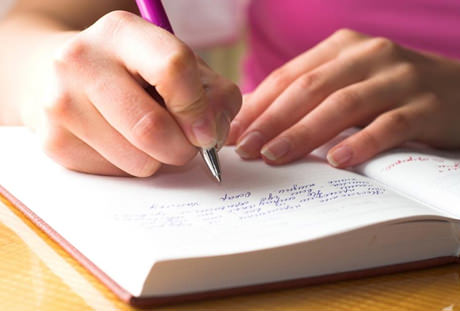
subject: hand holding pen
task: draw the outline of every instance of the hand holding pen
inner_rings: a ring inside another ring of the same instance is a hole
[[[136,0],[140,12],[143,18],[157,26],[158,26],[174,34],[173,30],[163,6],[160,0]],[[223,141],[215,141],[214,145],[206,144],[200,146],[200,152],[207,166],[212,174],[218,182],[221,182],[221,171],[216,149],[225,142]],[[194,125],[198,125],[198,127],[205,126],[208,133],[210,132],[210,126],[213,122],[206,118],[201,120],[195,121]],[[195,134],[195,138],[197,138],[196,134],[201,135],[201,129]],[[203,96],[204,92],[202,92]]]
[[[225,142],[231,120],[240,109],[241,95],[236,86],[215,73],[182,42],[169,32],[146,21],[137,15],[122,11],[116,11],[106,15],[82,32],[63,32],[43,44],[42,50],[49,49],[49,55],[54,55],[52,70],[42,72],[41,78],[43,84],[54,88],[43,88],[47,98],[36,103],[37,115],[43,118],[31,122],[41,136],[46,152],[55,160],[67,168],[88,173],[110,175],[130,175],[142,177],[153,175],[162,164],[183,165],[196,155],[197,147],[205,148],[220,147]],[[149,92],[153,85],[162,99],[154,97]],[[37,98],[46,98],[41,93]]]

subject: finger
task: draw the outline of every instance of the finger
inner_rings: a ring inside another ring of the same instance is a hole
[[[243,158],[254,158],[258,157],[262,146],[268,141],[286,129],[292,126],[324,100],[328,96],[338,90],[371,77],[388,69],[388,62],[398,48],[389,40],[379,38],[360,41],[336,58],[301,76],[291,83],[283,93],[259,116],[255,119],[238,140],[237,151]]]
[[[425,114],[424,113],[425,118],[423,120],[423,115],[420,116],[419,123],[423,123],[422,127],[415,138],[417,141],[435,148],[444,149],[458,149],[460,145],[460,137],[458,127],[458,118],[459,114],[449,109],[445,109],[441,97],[429,90],[425,93],[419,94],[413,101],[419,108],[424,110]]]
[[[217,148],[220,149],[225,143],[227,139],[229,133],[231,121],[237,113],[241,104],[241,94],[238,88],[231,87],[231,89],[218,87],[214,87],[207,90],[210,100],[210,106],[213,112],[216,117],[217,129]],[[230,109],[227,107],[231,107]]]
[[[267,162],[273,164],[280,164],[289,162],[305,155],[334,137],[345,129],[355,125],[364,120],[374,117],[383,112],[393,108],[399,104],[403,98],[407,98],[413,91],[413,83],[406,79],[408,73],[397,66],[395,69],[365,81],[349,86],[334,93],[327,98],[311,112],[293,126],[283,132],[264,146],[261,152]]]
[[[416,137],[421,128],[422,120],[427,118],[425,111],[415,104],[410,104],[385,113],[384,113],[364,129],[346,139],[328,152],[327,158],[330,164],[336,167],[346,167],[355,165],[363,162],[386,150],[397,146]]]
[[[42,142],[44,150],[48,156],[61,165],[71,170],[92,174],[116,176],[127,176],[128,174],[112,164],[104,158],[97,152],[85,143],[63,128],[52,128],[54,129],[49,129],[47,133],[41,133],[43,142]]]
[[[194,157],[197,149],[188,141],[180,127],[166,109],[155,102],[151,96],[121,67],[114,65],[107,65],[103,68],[99,68],[96,72],[91,72],[88,76],[95,75],[94,82],[86,84],[86,93],[90,102],[94,105],[107,122],[114,128],[134,146],[151,157],[163,163],[175,165],[183,165]]]
[[[233,83],[222,77],[213,71],[205,64],[200,59],[199,61],[202,75],[202,82],[209,101],[209,106],[211,110],[216,117],[217,135],[217,148],[220,149],[224,144],[227,139],[230,127],[230,122],[237,114],[241,106],[241,93],[238,87]]]
[[[302,75],[311,71],[335,58],[347,48],[357,42],[365,39],[365,36],[349,30],[340,30],[308,51],[298,56],[270,74],[257,88],[252,94],[249,101],[245,101],[240,112],[235,119],[232,126],[234,128],[232,136],[240,136],[253,121],[288,87],[291,83]]]
[[[231,122],[230,127],[230,129],[226,143],[228,145],[235,145],[237,140],[243,132],[243,130],[240,126],[240,122],[236,118]],[[242,94],[242,107],[246,106],[245,105],[249,100],[249,98],[252,93]],[[236,116],[240,115],[242,113],[242,109],[241,108],[239,112]]]
[[[258,117],[252,123],[241,136],[239,139],[236,150],[241,157],[249,159],[259,157],[262,146],[267,142],[288,128],[292,126],[312,110],[328,96],[338,90],[350,85],[361,81],[366,78],[373,69],[371,60],[374,56],[367,54],[363,55],[357,54],[350,57],[337,59],[324,64],[310,72],[301,76],[296,80]]]
[[[58,123],[69,131],[79,139],[86,143],[103,157],[117,167],[131,175],[139,177],[146,177],[154,174],[160,166],[159,162],[135,147],[130,143],[106,121],[94,107],[87,101],[80,99],[78,105],[71,101],[58,103],[53,106],[48,108],[47,112],[52,122]]]
[[[208,101],[203,87],[201,83],[197,62],[194,53],[182,42],[167,31],[153,25],[133,14],[121,11],[117,11],[108,14],[97,23],[98,35],[107,36],[109,42],[105,48],[115,53],[116,58],[126,66],[132,74],[138,74],[151,85],[155,87],[164,100],[168,109],[182,128],[190,141],[196,146],[209,147],[216,144],[216,128],[214,117],[208,107]]]

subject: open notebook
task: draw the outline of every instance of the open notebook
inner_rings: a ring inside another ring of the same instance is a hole
[[[0,192],[93,273],[122,299],[134,305],[150,305],[306,284],[422,267],[456,261],[459,254],[460,240],[460,154],[420,149],[402,149],[391,151],[351,171],[334,169],[323,161],[325,147],[316,150],[315,154],[295,163],[280,167],[271,167],[260,161],[241,161],[230,147],[220,151],[224,182],[216,184],[199,157],[184,167],[164,167],[157,176],[145,179],[95,176],[68,171],[53,162],[43,154],[34,135],[23,128],[0,128]]]

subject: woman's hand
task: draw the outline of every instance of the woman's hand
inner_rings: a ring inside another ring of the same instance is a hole
[[[159,28],[128,12],[119,11],[110,13],[82,32],[71,32],[55,37],[62,41],[50,67],[50,81],[46,85],[55,86],[34,102],[22,108],[26,124],[37,129],[43,140],[45,150],[52,158],[67,168],[95,174],[149,176],[155,173],[161,164],[182,165],[193,158],[198,148],[223,144],[226,139],[231,121],[240,108],[241,96],[237,87],[211,71],[187,46],[165,30]],[[34,110],[30,105],[39,106],[38,119],[29,113]]]
[[[268,164],[283,164],[304,156],[345,129],[354,126],[364,126],[364,128],[329,150],[328,159],[331,164],[338,167],[351,166],[362,162],[385,150],[412,140],[443,148],[460,148],[460,62],[404,48],[384,38],[373,38],[348,30],[340,30],[317,46],[294,59],[275,71],[262,82],[255,91],[245,97],[243,107],[233,122],[228,143],[237,143],[237,151],[245,160],[261,156]]]

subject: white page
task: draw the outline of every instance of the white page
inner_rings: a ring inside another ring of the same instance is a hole
[[[460,152],[450,152],[425,148],[418,146],[414,146],[411,148],[401,148],[389,151],[356,168],[356,171],[364,175],[380,181],[412,197],[428,204],[443,211],[448,215],[452,217],[460,218]]]
[[[434,218],[441,216],[437,212],[400,196],[369,179],[347,171],[334,169],[322,162],[311,158],[281,167],[271,167],[260,161],[243,161],[228,147],[220,152],[224,181],[218,185],[212,178],[199,157],[184,168],[166,167],[155,177],[144,179],[95,176],[68,171],[54,163],[42,153],[34,136],[23,128],[0,128],[0,140],[4,148],[0,153],[0,184],[19,199],[115,281],[134,295],[138,295],[153,263],[157,260],[236,253],[284,245],[321,237],[371,224],[414,216]]]
[[[404,147],[393,149],[375,157],[368,161],[349,170],[371,178],[380,182],[396,191],[417,201],[421,202],[441,211],[448,217],[460,218],[460,151],[436,150],[420,144],[408,143]],[[357,132],[357,128],[351,128],[344,131],[328,143],[315,150],[313,154],[325,160],[328,150],[346,138]]]

